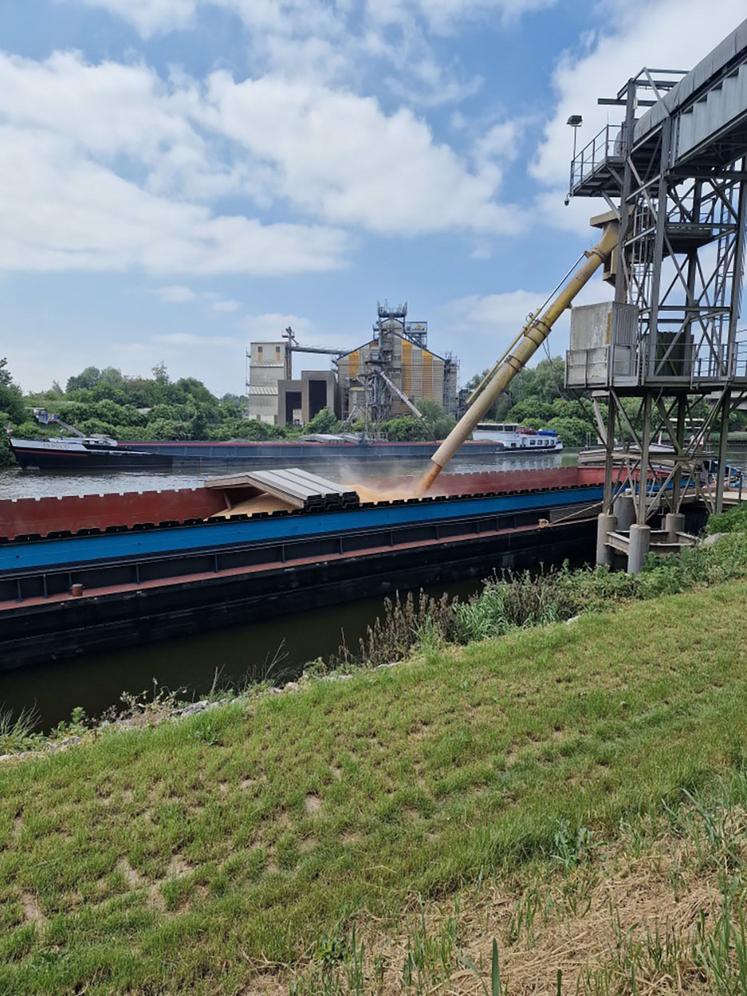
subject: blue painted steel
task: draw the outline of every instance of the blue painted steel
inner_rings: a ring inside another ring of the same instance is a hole
[[[284,541],[331,534],[452,520],[482,515],[499,514],[597,501],[602,497],[602,486],[586,486],[558,491],[416,503],[397,506],[382,506],[335,512],[298,514],[285,517],[226,522],[121,533],[15,543],[0,547],[0,572],[16,571],[30,568],[49,567],[224,547],[270,541]]]

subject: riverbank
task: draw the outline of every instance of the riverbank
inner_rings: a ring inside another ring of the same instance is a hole
[[[448,978],[463,992],[483,992],[495,966],[517,992],[557,992],[558,968],[570,993],[585,970],[613,975],[635,961],[642,973],[655,971],[632,940],[654,924],[666,938],[668,962],[694,964],[690,936],[704,913],[704,951],[723,905],[743,897],[744,810],[747,806],[747,705],[743,673],[745,580],[641,602],[460,647],[427,637],[408,662],[234,700],[169,722],[96,732],[65,751],[4,764],[0,773],[0,992],[338,993],[449,992]],[[690,991],[717,992],[706,969],[696,968]],[[629,877],[642,862],[650,873]],[[535,943],[546,957],[529,957]]]

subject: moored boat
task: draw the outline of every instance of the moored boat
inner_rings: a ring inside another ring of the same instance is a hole
[[[337,460],[374,461],[427,461],[440,445],[438,441],[393,442],[346,435],[316,435],[298,439],[257,441],[238,440],[222,441],[119,441],[106,437],[68,437],[45,440],[10,438],[10,445],[18,463],[25,469],[79,470],[108,468],[116,470],[145,469],[203,468],[227,466],[261,467],[294,464],[305,461],[327,462]],[[562,444],[551,430],[500,433],[478,427],[474,438],[463,445],[456,459],[477,462],[505,456],[562,450]]]
[[[98,436],[64,437],[52,439],[21,439],[10,435],[9,445],[19,465],[25,469],[48,470],[96,470],[108,468],[120,470],[143,469],[168,469],[172,464],[157,453],[150,453],[137,448],[124,447],[108,437]]]
[[[479,422],[473,433],[473,440],[478,441],[494,440],[501,443],[505,451],[514,453],[546,451],[562,451],[563,445],[556,430],[550,429],[533,430],[514,423]]]

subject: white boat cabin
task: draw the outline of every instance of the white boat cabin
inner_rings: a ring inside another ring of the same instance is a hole
[[[562,449],[562,443],[554,430],[546,429],[534,430],[526,428],[514,423],[479,422],[473,432],[473,440],[495,440],[501,442],[506,449],[529,450],[557,450]]]

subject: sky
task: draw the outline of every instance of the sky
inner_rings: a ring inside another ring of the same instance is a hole
[[[596,105],[642,67],[689,69],[745,17],[744,0],[464,0],[0,0],[0,350],[24,390],[40,390],[91,365],[142,375],[163,361],[172,377],[198,376],[217,394],[245,392],[245,348],[251,339],[275,339],[289,323],[302,343],[350,349],[368,337],[378,301],[408,302],[410,318],[429,321],[431,349],[459,357],[462,382],[490,364],[594,236],[587,220],[600,206],[580,198],[564,206],[572,144],[569,114],[584,116],[579,142],[588,141],[618,110]],[[609,292],[598,280],[584,291],[583,301],[604,300]],[[565,320],[549,340],[554,355],[566,348]],[[325,365],[327,359],[295,356],[296,369]]]

